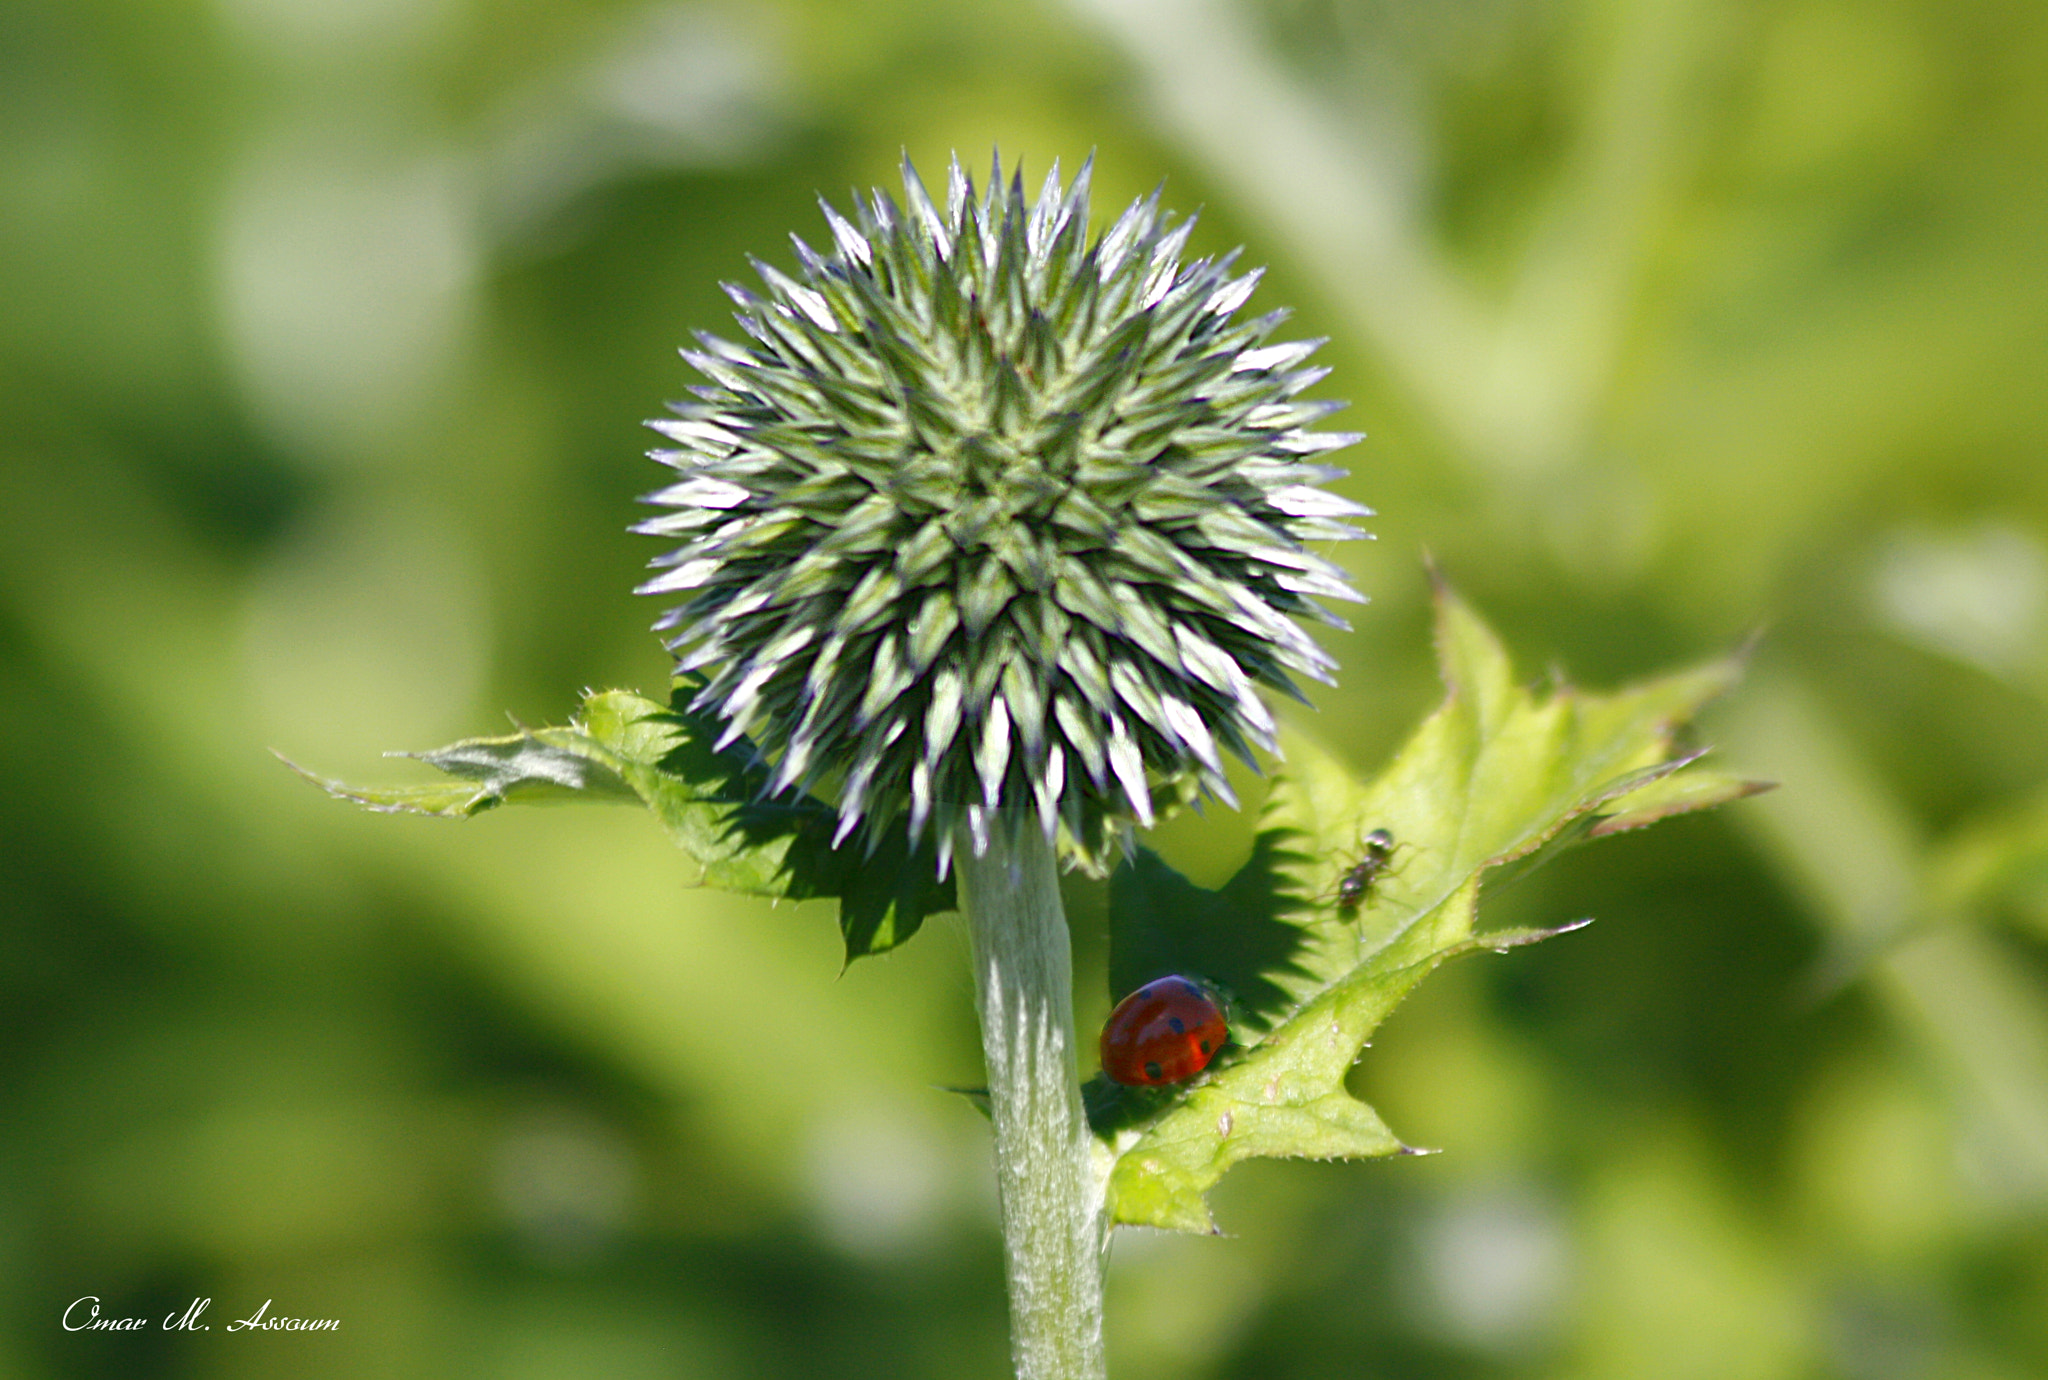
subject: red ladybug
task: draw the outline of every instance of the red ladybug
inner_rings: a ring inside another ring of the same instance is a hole
[[[1099,1040],[1102,1071],[1120,1084],[1158,1086],[1182,1082],[1202,1071],[1226,1042],[1229,1033],[1221,1009],[1209,992],[1188,977],[1168,976],[1151,981],[1124,998],[1109,1016]]]

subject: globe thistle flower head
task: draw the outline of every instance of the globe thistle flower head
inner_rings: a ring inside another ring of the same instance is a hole
[[[1277,749],[1261,686],[1299,697],[1297,676],[1327,681],[1334,664],[1294,618],[1344,625],[1316,601],[1358,598],[1342,571],[1305,544],[1364,535],[1345,521],[1371,512],[1318,487],[1341,473],[1320,457],[1359,438],[1309,427],[1338,406],[1297,397],[1327,372],[1303,364],[1319,341],[1265,344],[1285,313],[1236,319],[1259,274],[1233,275],[1231,257],[1180,262],[1192,221],[1173,224],[1151,197],[1132,206],[1098,239],[1088,240],[1088,166],[1063,187],[1056,164],[1035,201],[996,164],[984,193],[954,162],[941,208],[905,160],[903,203],[878,190],[844,217],[825,204],[829,253],[796,239],[797,277],[756,262],[765,291],[730,285],[745,343],[704,336],[683,356],[709,380],[652,427],[675,445],[651,454],[679,477],[644,500],[664,510],[633,530],[678,541],[639,592],[678,600],[659,622],[683,674],[705,676],[693,706],[725,720],[724,746],[747,734],[773,766],[770,790],[836,792],[840,839],[860,830],[871,844],[901,818],[915,841],[933,829],[943,870],[961,825],[978,848],[998,814],[1025,816],[1051,838],[1062,829],[1084,865],[1105,866],[1130,823],[1149,824],[1164,805],[1231,796],[1222,757]]]

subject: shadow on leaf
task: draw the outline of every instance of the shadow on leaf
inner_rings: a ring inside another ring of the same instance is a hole
[[[684,678],[673,685],[669,710],[656,718],[678,729],[675,745],[655,764],[663,774],[700,784],[705,799],[730,805],[720,825],[719,846],[761,855],[781,846],[781,894],[792,901],[837,896],[847,962],[891,949],[913,936],[926,916],[957,908],[954,881],[937,879],[936,852],[929,841],[912,851],[906,828],[899,823],[871,852],[853,843],[836,849],[831,842],[838,821],[830,805],[810,794],[788,799],[767,797],[769,774],[754,744],[743,738],[723,751],[714,751],[719,726],[708,716],[688,708],[701,683]]]
[[[1110,983],[1115,998],[1159,976],[1179,973],[1215,984],[1229,1000],[1233,1022],[1265,1029],[1284,1016],[1294,1000],[1278,979],[1307,976],[1297,961],[1306,940],[1301,926],[1289,917],[1304,911],[1308,900],[1292,888],[1286,869],[1304,859],[1286,846],[1290,830],[1270,829],[1257,834],[1250,857],[1222,888],[1212,891],[1193,883],[1143,847],[1113,873],[1109,883]]]

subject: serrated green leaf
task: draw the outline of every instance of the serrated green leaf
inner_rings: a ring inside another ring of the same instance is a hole
[[[1682,771],[1700,755],[1674,753],[1673,735],[1702,705],[1732,683],[1741,665],[1734,657],[1605,695],[1521,688],[1498,639],[1460,600],[1438,587],[1436,646],[1449,694],[1376,779],[1362,781],[1341,759],[1298,735],[1286,740],[1288,766],[1269,795],[1254,860],[1219,892],[1207,893],[1142,855],[1111,899],[1112,965],[1120,983],[1145,971],[1154,955],[1193,975],[1240,984],[1254,996],[1233,1013],[1235,1046],[1197,1083],[1160,1094],[1091,1088],[1091,1121],[1121,1152],[1110,1179],[1113,1221],[1183,1230],[1212,1231],[1204,1195],[1231,1165],[1249,1157],[1373,1157],[1407,1149],[1372,1110],[1345,1091],[1344,1078],[1376,1027],[1420,979],[1453,956],[1528,943],[1565,930],[1475,933],[1481,878],[1493,868],[1534,860],[1570,842],[1747,795],[1762,787],[1719,774]],[[1349,906],[1339,886],[1376,828],[1393,835],[1393,856]],[[1197,943],[1233,906],[1260,938],[1256,945]],[[1256,949],[1256,971],[1227,979],[1210,969],[1244,961]],[[1129,971],[1118,970],[1115,954],[1149,955]]]
[[[385,787],[356,787],[322,778],[280,755],[287,766],[337,797],[380,812],[423,814],[451,818],[465,818],[513,799],[523,802],[601,797],[629,799],[635,794],[603,754],[593,753],[575,730],[545,729],[500,737],[465,740],[430,752],[389,754],[422,760],[457,779],[446,783]]]
[[[1413,961],[1421,956],[1406,939],[1411,926],[1480,872],[1529,857],[1554,840],[1567,842],[1575,829],[1603,833],[1752,793],[1761,786],[1682,770],[1699,756],[1674,751],[1675,731],[1738,677],[1742,661],[1733,656],[1604,695],[1559,686],[1538,690],[1516,685],[1511,662],[1495,635],[1454,593],[1438,587],[1436,646],[1449,694],[1376,778],[1362,782],[1342,760],[1298,733],[1282,736],[1288,762],[1269,798],[1261,826],[1287,831],[1291,851],[1310,860],[1289,877],[1294,894],[1308,899],[1311,924],[1320,937],[1303,962],[1329,980],[1358,960],[1400,943]],[[1395,838],[1396,860],[1352,918],[1338,913],[1339,879],[1361,856],[1366,833],[1383,828]],[[1682,784],[1694,776],[1708,778],[1698,788]]]
[[[859,846],[831,847],[837,817],[831,807],[812,795],[766,798],[764,773],[744,739],[720,753],[713,721],[686,708],[698,684],[679,681],[670,706],[622,690],[591,693],[571,725],[461,742],[413,756],[459,779],[446,785],[360,788],[306,774],[329,793],[378,811],[466,817],[501,804],[546,800],[639,800],[700,868],[699,884],[778,899],[838,898],[847,961],[885,951],[911,938],[927,915],[955,907],[953,883],[937,881],[935,860],[928,848],[913,855],[901,823],[868,849]]]
[[[1497,951],[1546,938],[1576,925],[1555,930],[1506,932],[1444,944],[1416,963],[1396,966],[1382,958],[1361,967],[1302,1006],[1293,1017],[1234,1062],[1200,1084],[1155,1123],[1116,1162],[1110,1185],[1113,1221],[1200,1233],[1216,1231],[1203,1196],[1233,1164],[1252,1158],[1373,1158],[1420,1151],[1401,1142],[1370,1106],[1344,1090],[1344,1077],[1374,1030],[1424,976],[1449,959],[1484,949]],[[1476,881],[1444,904],[1442,929],[1470,928],[1477,891]]]
[[[1589,831],[1589,837],[1600,837],[1646,826],[1673,815],[1709,808],[1776,788],[1775,783],[1746,780],[1725,772],[1706,771],[1673,773],[1616,798],[1600,808],[1599,816]]]

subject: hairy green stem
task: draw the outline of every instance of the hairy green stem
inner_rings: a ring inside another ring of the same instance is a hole
[[[1019,1380],[1101,1380],[1105,1373],[1102,1333],[1103,1194],[1080,1096],[1073,1024],[1069,935],[1059,895],[1054,850],[1030,822],[1003,818],[992,831],[986,853],[976,857],[964,830],[955,853],[962,909],[968,920],[991,1104],[1012,1326],[1012,1355]]]

